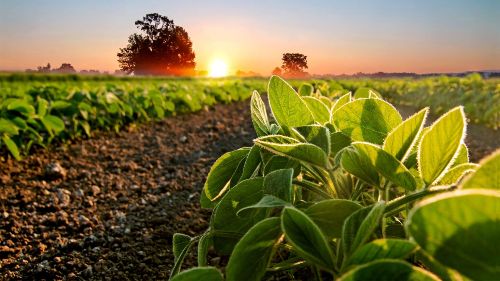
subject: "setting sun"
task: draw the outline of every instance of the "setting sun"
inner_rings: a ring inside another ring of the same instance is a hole
[[[219,59],[216,60],[215,60],[210,64],[209,71],[209,76],[212,77],[223,77],[228,75],[228,68],[227,64],[223,61]]]

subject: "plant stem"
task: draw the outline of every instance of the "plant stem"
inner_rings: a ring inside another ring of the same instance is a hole
[[[405,196],[400,197],[388,202],[385,209],[385,213],[390,213],[398,209],[402,206],[409,203],[413,202],[421,198],[431,195],[446,192],[452,191],[456,189],[455,184],[450,186],[440,186],[422,190]]]
[[[313,182],[305,180],[300,181],[296,180],[293,180],[293,184],[300,186],[317,194],[325,198],[326,199],[331,199],[332,197],[331,195],[321,189],[321,186],[316,184]]]

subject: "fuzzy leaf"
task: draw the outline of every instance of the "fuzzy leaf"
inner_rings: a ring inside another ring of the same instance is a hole
[[[342,228],[345,221],[351,214],[361,208],[359,204],[352,201],[340,199],[330,199],[321,201],[307,208],[305,212],[318,226],[329,239],[341,237]]]
[[[272,208],[289,206],[293,206],[292,204],[279,198],[272,195],[264,195],[260,201],[255,204],[245,207],[241,209],[237,212],[238,217],[246,211],[251,209],[268,208]]]
[[[278,124],[283,127],[294,127],[312,124],[314,120],[313,116],[306,104],[290,85],[282,79],[277,76],[272,76],[269,83],[268,92],[269,101],[272,112]]]
[[[440,281],[437,277],[425,270],[407,263],[403,261],[387,259],[382,259],[357,267],[340,277],[337,281],[364,281],[368,280],[377,281]]]
[[[336,128],[355,141],[364,141],[376,144],[382,144],[388,133],[401,123],[402,119],[398,111],[390,104],[380,99],[359,99],[346,104],[333,113],[332,122]]]
[[[264,177],[264,194],[272,195],[281,199],[287,202],[292,202],[293,193],[292,186],[293,169],[289,168],[287,169],[280,169],[272,172],[268,174]]]
[[[497,240],[500,235],[500,192],[496,190],[476,189],[470,189],[442,194],[422,201],[412,209],[406,222],[407,233],[428,253],[444,265],[454,269],[473,280],[496,280],[500,275],[500,245]]]
[[[476,171],[476,170],[479,166],[479,165],[471,163],[465,163],[453,167],[444,175],[438,183],[440,185],[449,185],[457,183],[462,177],[469,173]]]
[[[358,265],[365,264],[371,262],[375,260],[384,259],[404,259],[417,250],[417,245],[411,241],[400,239],[379,239],[370,242],[364,245],[357,250],[350,258],[348,262],[349,265]]]
[[[170,281],[193,281],[197,280],[210,281],[222,281],[224,280],[221,273],[214,267],[195,267],[197,268],[192,268],[182,272],[174,276]]]
[[[274,217],[261,221],[251,228],[248,231],[236,245],[233,252],[230,257],[226,269],[226,276],[228,281],[249,280],[259,281],[263,277],[274,253],[276,246],[282,236],[280,224],[280,218]]]
[[[307,260],[326,269],[330,269],[334,267],[333,253],[328,242],[318,226],[305,214],[296,208],[287,207],[282,210],[281,223],[282,229],[285,234],[287,240],[298,254]]]
[[[299,88],[299,92],[298,90],[299,95],[304,97],[305,96],[310,96],[313,92],[313,86],[311,84],[307,83],[303,83]]]
[[[387,179],[401,187],[411,191],[416,189],[417,184],[415,178],[405,166],[393,156],[379,147],[370,143],[360,142],[355,142],[351,144],[362,157],[368,159],[370,164],[381,174]]]
[[[254,141],[257,145],[275,154],[282,156],[287,157],[303,162],[324,168],[328,167],[328,157],[326,153],[319,147],[315,145],[307,143],[302,143],[292,138],[283,136],[273,135],[259,138]]]
[[[424,109],[415,114],[407,119],[391,131],[385,140],[383,145],[383,149],[388,152],[399,160],[403,162],[407,159],[408,156],[411,152],[413,147],[416,143],[423,128],[428,112],[428,108],[424,108]]]
[[[241,160],[248,154],[249,150],[248,148],[240,148],[240,149],[225,153],[225,154],[218,158],[211,168],[204,186],[203,192],[209,200],[214,200],[221,196],[225,191],[228,184],[230,180],[238,166]],[[202,202],[202,207],[206,207],[204,205]]]
[[[355,149],[350,147],[342,150],[341,157],[341,161],[340,161],[342,168],[351,174],[357,177],[370,185],[375,186],[380,186],[380,180],[378,172],[374,168],[369,158],[363,156]]]
[[[267,111],[265,105],[257,91],[253,91],[251,99],[251,116],[253,125],[258,137],[266,135],[270,133],[270,123],[267,115]]]
[[[421,176],[425,184],[429,186],[439,181],[453,163],[453,160],[457,155],[461,143],[465,136],[465,129],[466,123],[464,113],[462,107],[456,107],[438,119],[422,137],[419,147],[418,160],[418,168]]]
[[[226,193],[217,206],[214,211],[211,222],[211,229],[215,230],[214,237],[214,246],[217,251],[222,254],[230,254],[238,239],[223,238],[218,236],[216,232],[229,232],[241,236],[252,226],[259,221],[265,218],[266,214],[265,210],[257,209],[247,211],[238,216],[237,213],[240,209],[256,204],[263,196],[263,178],[259,177],[242,181],[235,186]]]
[[[181,255],[181,254],[191,242],[191,237],[187,235],[180,233],[175,233],[172,238],[174,258],[174,262],[178,262],[177,261]]]
[[[340,108],[344,105],[350,102],[351,102],[351,93],[348,93],[342,96],[337,99],[332,107],[331,112],[332,114],[331,119],[333,116],[334,112]]]
[[[489,156],[485,158],[479,163],[480,167],[472,174],[465,179],[462,185],[462,189],[476,188],[480,188],[500,190],[500,149]]]
[[[358,210],[348,217],[343,226],[342,233],[342,245],[344,253],[344,257],[348,258],[349,257],[370,238],[375,229],[379,224],[384,215],[385,203],[381,201],[367,207]]]
[[[322,148],[324,152],[328,155],[330,154],[330,133],[329,129],[324,126],[318,125],[307,125],[309,126],[304,126],[293,128],[292,130],[297,133],[307,142],[316,145],[321,148]]]
[[[245,160],[241,176],[239,180],[241,181],[250,178],[259,168],[261,164],[260,149],[259,147],[254,145],[250,150]]]
[[[330,121],[330,113],[329,109],[323,102],[318,99],[314,97],[308,96],[305,97],[302,97],[303,101],[307,104],[307,106],[311,112],[315,121],[321,124],[323,124]]]

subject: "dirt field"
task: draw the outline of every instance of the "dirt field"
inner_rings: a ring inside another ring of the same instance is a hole
[[[166,280],[173,263],[171,240],[173,233],[180,232],[192,235],[200,233],[206,229],[209,212],[198,209],[199,193],[212,163],[224,152],[243,146],[251,145],[251,140],[255,137],[251,126],[248,102],[217,106],[209,110],[143,125],[118,134],[102,133],[93,139],[80,141],[65,147],[39,152],[19,162],[12,161],[0,163],[0,276],[1,280]],[[467,141],[470,146],[472,160],[476,161],[499,146],[500,133],[477,126],[471,126]],[[412,108],[405,108],[403,115],[411,114]],[[211,264],[217,263],[218,259],[211,259]]]

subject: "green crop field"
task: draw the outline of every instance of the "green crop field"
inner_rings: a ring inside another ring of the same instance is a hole
[[[90,137],[95,130],[119,130],[125,125],[135,122],[142,122],[187,112],[192,112],[217,103],[226,103],[248,99],[253,91],[265,92],[267,80],[262,78],[248,79],[237,78],[215,79],[204,78],[182,79],[101,76],[2,74],[0,78],[0,131],[1,137],[0,148],[5,153],[6,149],[17,159],[29,152],[33,145],[44,146],[52,142],[84,136]],[[300,92],[305,95],[304,90],[320,94],[329,98],[335,98],[350,92],[355,92],[361,88],[371,88],[378,92],[387,100],[397,105],[407,105],[419,108],[432,105],[431,109],[433,114],[442,114],[454,106],[463,105],[470,122],[483,124],[496,130],[500,125],[500,79],[483,80],[479,75],[471,75],[464,78],[443,77],[420,79],[400,79],[378,80],[373,79],[327,80],[292,80],[291,84],[297,89],[303,88]]]

